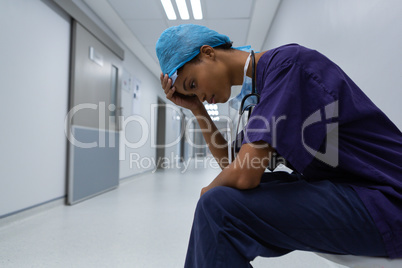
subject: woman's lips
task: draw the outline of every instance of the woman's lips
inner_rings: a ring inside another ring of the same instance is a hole
[[[215,104],[216,103],[214,98],[214,94],[212,97],[213,98],[211,98],[209,103],[212,104],[210,103]]]

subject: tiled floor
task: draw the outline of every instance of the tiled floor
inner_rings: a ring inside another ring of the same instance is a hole
[[[122,182],[119,188],[73,206],[60,205],[20,220],[0,224],[0,267],[135,267],[154,268],[183,267],[193,214],[201,188],[206,185],[219,173],[218,169],[205,169],[199,166],[183,173],[178,170],[169,170],[160,172],[143,174]],[[294,252],[283,257],[267,259],[257,258],[253,263],[253,267],[278,267],[306,268],[341,267],[311,253],[303,252]]]

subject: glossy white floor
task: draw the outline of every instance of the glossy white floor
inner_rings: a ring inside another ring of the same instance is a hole
[[[193,214],[201,188],[206,185],[219,173],[218,169],[200,167],[182,172],[178,170],[168,170],[161,172],[143,174],[131,179],[122,181],[119,188],[73,206],[58,205],[35,213],[24,213],[24,217],[17,216],[0,220],[0,267],[125,267],[154,268],[183,267]],[[342,267],[312,253],[296,251],[280,258],[258,258],[252,263],[254,267],[278,267],[307,268]]]

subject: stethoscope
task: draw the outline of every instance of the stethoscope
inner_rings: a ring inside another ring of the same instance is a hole
[[[238,135],[239,128],[241,121],[244,112],[248,111],[248,121],[250,118],[250,116],[253,108],[259,103],[260,99],[260,95],[256,92],[255,77],[255,57],[254,52],[255,51],[251,50],[252,70],[252,92],[244,96],[241,102],[239,112],[239,116],[237,125],[236,130],[236,135],[237,135]],[[244,106],[248,98],[253,98],[251,97],[256,97],[257,101],[254,103],[250,104],[245,107]],[[234,157],[236,152],[237,148],[238,137],[236,136],[235,139],[234,144]],[[232,161],[235,158],[233,157]]]

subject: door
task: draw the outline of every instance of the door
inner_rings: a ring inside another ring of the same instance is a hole
[[[119,128],[117,111],[119,111],[119,95],[121,68],[121,60],[94,36],[77,22],[73,22],[73,32],[70,92],[70,111],[68,116],[69,134],[68,132],[69,145],[68,203],[73,204],[117,187],[119,183]]]
[[[180,116],[181,120],[180,129],[180,162],[184,162],[185,156],[185,149],[186,151],[185,144],[185,139],[186,123],[186,119],[185,115],[181,109],[180,112]]]
[[[156,155],[157,167],[155,168],[159,169],[163,168],[163,161],[161,161],[165,156],[165,147],[166,141],[165,143],[166,129],[166,103],[159,98],[158,99],[157,121],[157,130]]]

